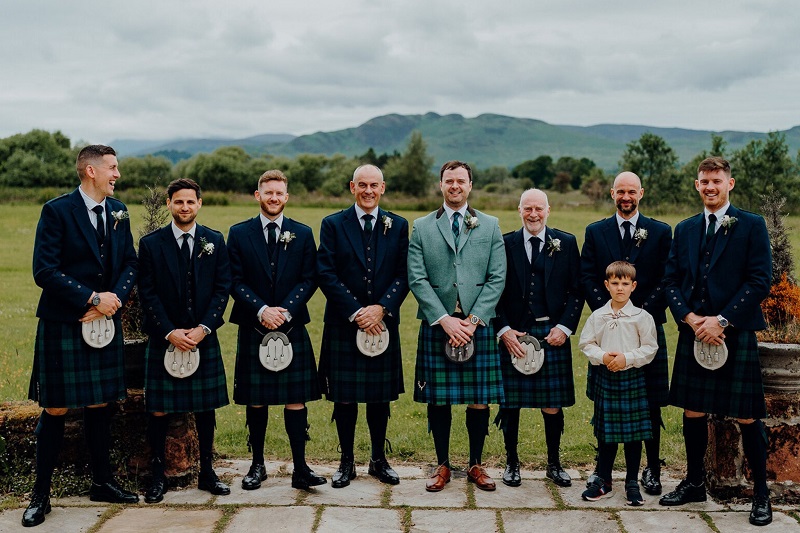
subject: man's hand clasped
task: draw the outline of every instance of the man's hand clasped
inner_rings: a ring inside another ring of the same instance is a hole
[[[113,316],[123,305],[117,295],[111,292],[102,292],[95,295],[100,298],[100,302],[97,306],[92,305],[84,314],[81,318],[79,322],[91,322],[104,316],[109,317]],[[91,298],[88,303],[91,303]]]
[[[472,324],[467,320],[458,318],[451,316],[443,317],[439,323],[449,337],[449,342],[451,346],[458,347],[466,345],[472,338],[477,327],[477,324]]]
[[[381,323],[384,317],[384,313],[383,306],[377,304],[373,304],[363,308],[357,313],[354,320],[359,328],[365,331],[368,335],[379,336],[383,330]]]

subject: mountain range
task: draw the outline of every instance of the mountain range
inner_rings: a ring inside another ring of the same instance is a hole
[[[430,112],[422,115],[390,114],[373,118],[354,128],[296,136],[284,133],[266,134],[238,139],[182,139],[159,141],[120,139],[111,143],[121,156],[166,155],[175,161],[203,152],[210,152],[222,146],[240,146],[253,155],[273,154],[293,157],[301,153],[361,155],[371,148],[378,154],[404,150],[413,130],[420,131],[437,166],[446,160],[453,159],[465,160],[481,168],[496,166],[512,167],[523,161],[549,154],[555,160],[562,156],[587,157],[605,170],[615,170],[627,144],[638,139],[645,131],[660,136],[675,150],[682,162],[687,162],[700,152],[710,148],[712,132],[721,136],[728,142],[728,153],[745,146],[752,139],[764,139],[767,134],[760,132],[695,130],[679,128],[661,128],[642,125],[602,124],[590,126],[555,125],[539,120],[486,113],[470,119],[458,114],[441,115]],[[782,132],[793,156],[800,148],[800,125]]]

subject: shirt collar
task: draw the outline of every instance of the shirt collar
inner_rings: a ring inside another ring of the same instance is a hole
[[[196,222],[187,232],[185,232],[176,226],[174,220],[171,224],[171,228],[174,236],[176,240],[180,242],[181,237],[185,233],[189,233],[194,240],[197,226]]]
[[[536,235],[531,234],[523,225],[522,231],[523,229],[524,238],[525,242],[529,242],[530,238],[534,236],[539,238],[542,242],[546,242],[546,233],[547,227],[544,225],[543,229]]]
[[[266,229],[266,226],[271,222],[277,223],[277,229],[279,233],[283,225],[283,221],[284,217],[282,212],[274,221],[271,220],[262,213],[260,213],[260,217],[261,225],[262,229]]]
[[[617,314],[617,316],[627,316],[629,317],[637,315],[642,311],[641,309],[636,307],[630,299]],[[612,315],[614,314],[613,310],[611,306],[611,299],[609,299],[603,308],[602,314],[607,315]]]
[[[464,220],[467,209],[467,204],[465,203],[460,209],[456,211],[451,208],[445,203],[443,207],[447,215],[449,220],[452,220],[453,214],[457,211],[461,216],[461,220]]]
[[[626,219],[632,224],[632,227],[636,228],[638,223],[639,214],[638,210],[630,219]],[[616,218],[617,226],[621,228],[622,223],[627,220],[620,216],[617,211]]]
[[[372,212],[367,212],[362,209],[358,204],[354,204],[356,212],[357,217],[360,221],[364,215],[369,214],[373,216],[373,220],[377,220],[377,218],[379,207],[375,207]]]
[[[716,217],[716,224],[719,224],[721,220],[726,214],[730,206],[730,202],[727,202],[724,206],[714,213],[713,213]],[[711,213],[708,208],[704,208],[704,215],[706,223],[708,223],[708,218]]]
[[[78,189],[86,206],[87,210],[93,210],[94,207],[98,205],[102,206],[105,211],[105,198],[99,203],[90,197],[84,192],[79,185]]]

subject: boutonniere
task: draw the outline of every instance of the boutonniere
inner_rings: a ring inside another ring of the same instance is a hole
[[[296,237],[295,233],[292,233],[288,231],[285,231],[280,234],[279,238],[279,242],[285,243],[284,244],[284,249],[286,250],[288,246],[288,245],[292,240],[296,238]]]
[[[129,212],[124,210],[118,211],[112,211],[111,214],[115,221],[113,228],[116,231],[117,226],[120,221],[125,220],[130,218]]]
[[[720,227],[724,229],[724,234],[727,235],[728,230],[736,223],[738,219],[736,217],[732,217],[726,214],[720,220]]]
[[[393,219],[387,215],[383,215],[382,217],[382,221],[384,226],[383,234],[386,235],[387,231],[391,228],[393,223]]]
[[[634,233],[633,238],[635,242],[637,247],[639,247],[643,241],[647,240],[648,234],[647,229],[641,228],[637,228]]]
[[[206,237],[200,237],[199,243],[201,251],[197,258],[201,258],[203,254],[212,255],[215,249],[214,244],[207,241]]]
[[[467,212],[464,219],[465,224],[468,229],[469,230],[477,228],[481,224],[477,216],[473,216],[468,212]]]
[[[561,243],[560,239],[553,239],[552,237],[548,237],[547,245],[548,256],[551,257],[553,256],[553,253],[561,251]]]

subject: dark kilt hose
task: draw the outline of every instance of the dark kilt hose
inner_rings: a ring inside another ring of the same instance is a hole
[[[356,346],[356,335],[359,327],[354,323],[350,325],[326,325],[323,332],[319,374],[320,385],[328,400],[341,403],[365,403],[386,402],[395,401],[404,390],[399,330],[396,321],[387,316],[384,320],[389,332],[389,345],[384,353],[373,357],[362,354]]]
[[[226,382],[225,372],[218,339],[216,333],[212,333],[197,345],[200,352],[200,363],[195,373],[185,378],[176,378],[167,373],[164,367],[164,354],[170,343],[163,339],[154,339],[151,335],[146,354],[145,387],[145,404],[148,412],[180,413],[211,411],[229,404]]]
[[[36,401],[44,408],[51,407],[75,408],[117,401],[125,398],[123,343],[121,322],[118,314],[114,319],[116,334],[109,345],[103,348],[90,347],[83,339],[81,322],[66,323],[40,319],[37,328],[33,365],[28,395],[29,399]]]
[[[615,443],[636,442],[652,438],[652,430],[645,381],[646,381],[644,368],[633,368],[613,373],[604,366],[595,366],[595,377],[598,396],[594,403],[594,412],[592,423],[595,437],[602,443]]]
[[[414,394],[414,401],[436,405],[469,404],[498,404],[504,401],[503,375],[501,370],[500,359],[494,328],[490,326],[476,328],[474,337],[475,351],[471,359],[463,363],[452,362],[445,356],[445,343],[448,337],[441,326],[430,326],[427,320],[422,320],[419,331]]]
[[[262,333],[253,328],[241,326],[238,334],[237,355],[234,380],[234,403],[241,405],[280,405],[309,402],[320,399],[321,396],[317,380],[317,371],[313,348],[305,326],[282,327],[277,330],[286,334],[292,346],[293,358],[288,367],[278,372],[265,369],[258,358],[261,341],[267,330]]]
[[[725,329],[725,343],[728,349],[728,358],[724,366],[716,370],[705,369],[696,362],[693,355],[695,336],[689,325],[681,324],[679,328],[679,337],[670,392],[670,404],[690,410],[742,419],[759,419],[767,417],[756,337],[753,331],[736,329],[732,326]]]

